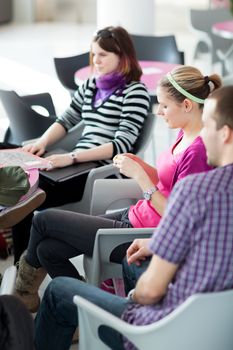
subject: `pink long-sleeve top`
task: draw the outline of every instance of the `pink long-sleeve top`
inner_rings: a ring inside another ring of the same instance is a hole
[[[176,146],[183,138],[183,130],[178,135],[177,139],[174,145],[160,155],[157,162],[157,169],[159,181],[156,185],[161,193],[166,197],[168,197],[175,183],[181,179],[191,174],[210,170],[213,168],[207,164],[206,149],[200,136],[198,136],[188,148],[178,154],[173,155],[173,151]],[[128,216],[132,226],[136,228],[147,227],[157,227],[161,218],[161,216],[152,205],[152,201],[145,200],[139,200],[135,205],[130,208]]]

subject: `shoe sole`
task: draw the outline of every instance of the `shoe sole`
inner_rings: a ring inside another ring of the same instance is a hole
[[[32,194],[31,194],[29,198],[26,198],[17,204],[0,212],[0,229],[5,229],[11,227],[15,225],[22,220],[29,214],[35,210],[37,208],[45,201],[46,195],[44,191],[40,189],[38,189]]]

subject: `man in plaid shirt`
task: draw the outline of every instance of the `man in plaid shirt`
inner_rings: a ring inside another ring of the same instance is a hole
[[[73,279],[63,277],[55,279],[48,287],[36,320],[36,350],[52,349],[55,343],[56,350],[65,350],[71,341],[73,333],[78,323],[76,309],[72,302],[73,297],[76,293],[89,300],[131,324],[140,325],[150,324],[164,317],[193,294],[224,290],[233,288],[233,140],[233,85],[216,90],[206,101],[203,114],[203,126],[202,137],[207,150],[208,163],[217,168],[209,172],[188,176],[177,183],[169,199],[166,211],[157,229],[150,240],[135,240],[127,251],[127,259],[129,266],[129,271],[125,271],[128,276],[134,271],[136,266],[146,259],[150,259],[149,265],[139,278],[130,299],[121,298],[102,291],[97,288]],[[134,349],[133,345],[128,342],[123,342],[121,335],[106,328],[100,333],[101,338],[113,349]]]

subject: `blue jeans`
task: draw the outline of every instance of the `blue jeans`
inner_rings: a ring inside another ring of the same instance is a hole
[[[73,334],[78,324],[78,319],[77,308],[73,301],[74,295],[79,295],[90,301],[120,318],[123,312],[130,302],[129,300],[106,292],[96,287],[72,278],[66,277],[58,277],[51,282],[47,288],[35,321],[35,344],[36,350],[49,350],[53,349],[60,350],[67,350],[70,348]],[[100,337],[110,348],[118,350],[124,349],[122,337],[120,334],[109,327],[101,327],[100,332]]]
[[[141,261],[141,262],[139,266],[138,266],[134,264],[128,265],[126,258],[123,259],[122,264],[122,270],[124,282],[125,290],[125,294],[128,295],[129,291],[135,288],[137,282],[142,273],[146,270],[150,262],[151,258],[152,257],[150,257],[143,261]]]

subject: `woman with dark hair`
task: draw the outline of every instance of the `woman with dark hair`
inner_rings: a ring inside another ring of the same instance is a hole
[[[44,154],[46,147],[56,142],[64,136],[68,130],[82,120],[84,121],[85,127],[81,137],[76,146],[74,152],[60,155],[52,155],[48,158],[51,162],[53,168],[58,168],[68,166],[75,162],[79,163],[93,160],[106,162],[113,158],[114,155],[132,150],[145,120],[149,107],[149,96],[145,86],[139,81],[142,74],[141,69],[137,61],[134,47],[130,36],[124,28],[120,27],[108,27],[97,32],[92,41],[90,53],[90,63],[93,68],[94,76],[87,80],[83,84],[76,92],[70,106],[44,134],[40,138],[36,143],[25,146],[24,149],[40,156]]]
[[[150,101],[149,95],[144,85],[140,81],[142,72],[137,59],[131,37],[123,27],[106,27],[96,33],[91,43],[90,56],[90,62],[93,69],[93,76],[86,80],[76,91],[69,107],[56,121],[35,143],[26,145],[23,149],[40,156],[45,153],[47,147],[62,139],[71,128],[82,121],[84,122],[84,129],[80,139],[77,139],[77,144],[74,150],[70,153],[52,155],[48,158],[52,168],[60,168],[68,166],[74,163],[80,163],[90,161],[99,161],[100,165],[109,163],[116,154],[127,152],[133,152],[134,145],[139,135],[148,112]],[[87,174],[83,174],[76,178],[53,186],[44,178],[40,179],[40,186],[46,193],[46,200],[42,207],[52,207],[79,200],[81,199],[86,180]],[[27,248],[30,232],[32,213],[12,229],[16,264],[23,251]]]

